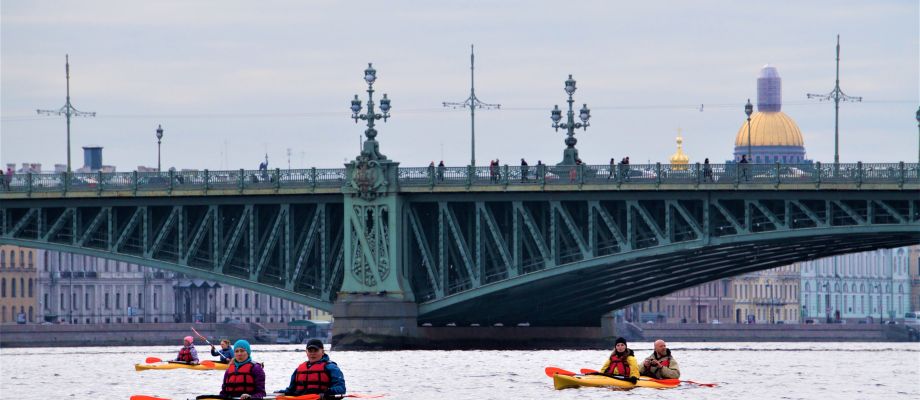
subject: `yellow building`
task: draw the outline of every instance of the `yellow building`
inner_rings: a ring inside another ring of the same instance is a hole
[[[796,264],[746,274],[731,278],[734,291],[735,321],[739,323],[799,323],[801,314],[800,308],[800,267]]]
[[[40,261],[36,250],[17,246],[3,245],[0,248],[0,323],[18,323],[37,322],[37,313],[39,309],[37,299],[38,285],[36,264]]]
[[[678,135],[676,139],[677,146],[677,150],[670,158],[671,170],[675,170],[682,171],[688,170],[689,162],[689,158],[682,150],[682,145],[683,141],[680,128],[678,128]]]

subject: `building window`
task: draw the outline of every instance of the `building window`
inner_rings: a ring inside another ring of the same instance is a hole
[[[64,310],[65,306],[65,298],[63,293],[60,294],[59,309],[60,311]]]
[[[72,293],[71,299],[72,299],[71,305],[71,309],[73,310],[77,309],[78,306],[77,301],[77,295],[76,293]]]
[[[4,250],[0,250],[0,268],[5,268],[6,266],[6,251]]]
[[[254,304],[255,308],[259,309],[259,294],[257,293],[255,294],[254,295]],[[259,322],[258,320],[257,322]]]
[[[157,296],[158,297],[156,292],[154,292],[153,295],[153,305],[154,309],[159,309],[159,305],[157,300]]]
[[[33,252],[30,251],[28,254],[28,265],[31,269],[32,268],[34,267],[33,258]]]
[[[24,251],[22,250],[20,250],[20,267],[25,267],[25,262]]]
[[[143,309],[145,309],[146,308],[143,302],[143,294],[141,293],[140,292],[137,296],[137,307]]]
[[[121,309],[121,297],[120,293],[116,293],[115,298],[115,308],[116,310]]]
[[[109,293],[105,293],[104,296],[104,305],[105,309],[110,309],[110,298]]]
[[[43,305],[45,310],[50,310],[50,297],[48,293],[45,293],[44,296],[44,300]]]
[[[132,294],[130,293],[127,294],[126,303],[127,307],[132,307]]]
[[[90,308],[90,300],[89,293],[85,293],[84,296],[84,305],[86,310],[89,310]]]
[[[25,291],[26,287],[25,286],[25,282],[24,278],[20,278],[20,297],[25,297]]]
[[[225,309],[229,308],[229,295],[228,293],[224,293],[224,307]]]
[[[235,294],[234,295],[234,308],[238,309],[239,307],[239,294],[237,293]]]
[[[244,307],[248,309],[249,307],[249,295],[248,293],[244,295]]]
[[[11,297],[14,298],[16,297],[16,282],[15,278],[11,278],[10,280],[11,284]]]
[[[0,297],[5,298],[6,296],[6,278],[0,278]]]

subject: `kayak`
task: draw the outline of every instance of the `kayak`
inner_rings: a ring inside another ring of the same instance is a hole
[[[135,364],[135,371],[156,370],[188,369],[197,370],[226,370],[230,364],[217,363],[215,362],[212,367],[200,364],[195,365],[180,363],[158,362],[160,363],[155,363]]]
[[[569,388],[588,387],[614,387],[628,389],[636,387],[642,387],[662,389],[667,389],[677,387],[679,382],[667,384],[650,380],[640,380],[635,384],[629,381],[610,377],[602,375],[570,375],[554,374],[553,379],[555,389],[560,390]]]

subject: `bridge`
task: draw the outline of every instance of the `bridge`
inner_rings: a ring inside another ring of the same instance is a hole
[[[920,243],[920,164],[823,164],[603,165],[402,168],[392,161],[363,155],[343,168],[327,169],[15,174],[0,194],[0,243],[85,254],[141,264],[244,287],[335,312],[338,323],[384,334],[421,324],[529,324],[533,326],[598,326],[603,314],[634,302],[720,278],[833,255]]]

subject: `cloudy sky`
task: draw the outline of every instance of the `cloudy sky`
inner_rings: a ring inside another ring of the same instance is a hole
[[[592,127],[577,134],[582,159],[593,164],[628,155],[634,163],[665,161],[674,151],[677,128],[682,128],[686,152],[694,163],[705,157],[720,161],[731,158],[734,136],[744,122],[743,106],[747,98],[756,98],[756,77],[763,64],[775,65],[783,79],[784,111],[797,121],[804,135],[808,157],[820,161],[833,160],[834,104],[806,99],[806,93],[829,93],[834,87],[834,36],[842,35],[841,86],[846,94],[864,97],[865,102],[841,104],[841,161],[917,161],[918,56],[918,1],[664,1],[648,2],[576,1],[379,1],[375,2],[293,1],[51,1],[3,0],[0,4],[0,162],[42,162],[47,169],[66,160],[64,117],[37,116],[35,110],[61,108],[65,98],[64,55],[70,54],[72,104],[80,111],[96,111],[97,117],[74,119],[72,129],[74,169],[82,164],[82,145],[104,145],[104,162],[124,171],[156,164],[156,126],[163,124],[163,168],[255,168],[267,152],[272,167],[287,167],[289,148],[291,167],[337,167],[357,154],[362,127],[350,120],[349,102],[355,93],[366,98],[363,71],[369,61],[379,70],[376,89],[392,98],[392,118],[380,128],[381,152],[409,167],[443,159],[449,166],[469,163],[469,112],[442,108],[441,101],[463,101],[469,94],[469,44],[476,45],[476,95],[484,102],[502,104],[502,110],[477,112],[477,162],[499,157],[504,162],[559,162],[565,135],[550,128],[549,112],[555,103],[564,106],[563,82],[570,73],[579,82],[575,100],[592,108]]]

